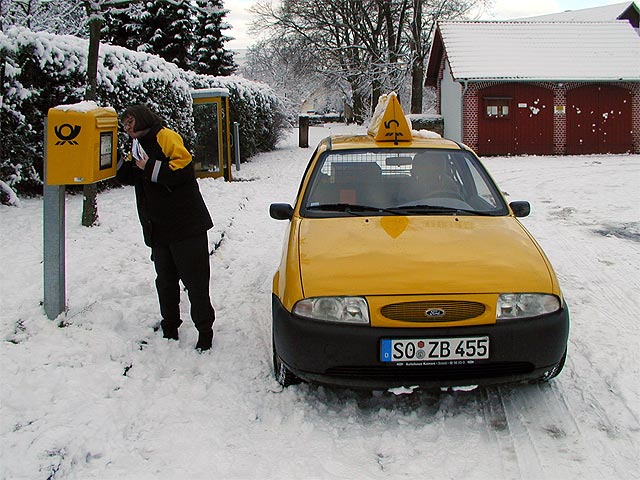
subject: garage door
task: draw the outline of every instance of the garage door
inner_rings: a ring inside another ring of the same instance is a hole
[[[553,154],[553,94],[551,90],[541,87],[524,84],[506,84],[493,86],[480,90],[479,95],[478,151],[479,155],[488,155]]]
[[[590,85],[567,91],[567,153],[574,154],[623,153],[632,151],[632,96],[629,90],[619,87],[608,85]]]

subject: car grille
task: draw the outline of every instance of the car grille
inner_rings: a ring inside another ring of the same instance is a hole
[[[485,305],[479,302],[459,301],[444,301],[424,301],[399,303],[386,305],[381,310],[382,315],[391,320],[413,322],[452,322],[465,320],[477,317],[481,315],[485,312]]]
[[[475,378],[489,378],[525,374],[533,371],[533,365],[527,362],[501,362],[495,363],[464,365],[398,366],[339,366],[330,368],[325,371],[327,375],[346,378],[356,378],[365,380],[374,379],[384,380],[423,381],[439,381]]]

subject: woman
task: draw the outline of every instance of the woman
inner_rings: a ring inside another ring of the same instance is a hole
[[[210,271],[207,232],[213,225],[210,215],[199,190],[191,157],[179,134],[163,126],[162,119],[145,105],[133,105],[125,110],[121,117],[125,132],[133,139],[131,154],[118,164],[117,178],[124,183],[134,185],[139,218],[142,226],[145,243],[152,249],[152,257],[157,275],[156,285],[162,318],[161,325],[164,338],[178,340],[178,329],[182,322],[179,309],[181,280],[188,293],[192,321],[199,333],[196,349],[203,351],[209,350],[212,345],[215,314],[209,296]]]

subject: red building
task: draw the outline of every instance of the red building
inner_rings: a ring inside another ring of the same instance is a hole
[[[438,112],[443,116],[445,137],[463,142],[482,155],[626,153],[640,153],[640,36],[637,29],[640,13],[635,3],[583,10],[517,21],[485,22],[440,22],[436,31],[427,68],[427,84],[437,89]],[[595,16],[604,16],[613,7],[623,12],[616,17],[624,20],[590,21]]]

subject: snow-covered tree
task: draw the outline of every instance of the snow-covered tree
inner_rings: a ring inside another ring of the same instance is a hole
[[[248,48],[243,65],[238,69],[244,78],[269,84],[279,95],[288,109],[289,117],[293,123],[300,111],[307,111],[311,108],[319,114],[344,112],[345,100],[349,94],[349,86],[346,82],[331,78],[321,71],[313,52],[298,43],[298,37],[282,37],[268,41],[262,40]]]
[[[191,51],[194,41],[194,28],[195,16],[194,5],[188,0],[110,0],[109,7],[105,12],[106,21],[103,31],[103,37],[106,42],[133,50],[155,54],[185,69],[189,69],[191,61]]]
[[[160,0],[158,1],[148,1],[144,3],[145,11],[142,16],[142,25],[138,34],[141,40],[137,50],[158,55],[184,69],[190,69],[190,51],[193,44],[193,26],[194,18],[192,6],[190,0]]]
[[[7,26],[17,25],[26,27],[34,31],[46,31],[58,34],[69,34],[87,38],[85,5],[79,0],[0,0],[0,27],[4,30]]]
[[[196,5],[197,17],[192,57],[193,61],[192,68],[196,73],[224,76],[230,75],[238,69],[233,58],[233,53],[224,48],[224,43],[233,39],[222,32],[230,27],[223,19],[229,11],[223,8],[222,0],[197,0]]]
[[[140,1],[115,2],[109,9],[105,11],[105,23],[102,30],[102,39],[109,44],[121,46],[136,51],[143,41],[143,37],[141,33],[143,29],[143,17],[148,15],[146,11],[145,3]]]

